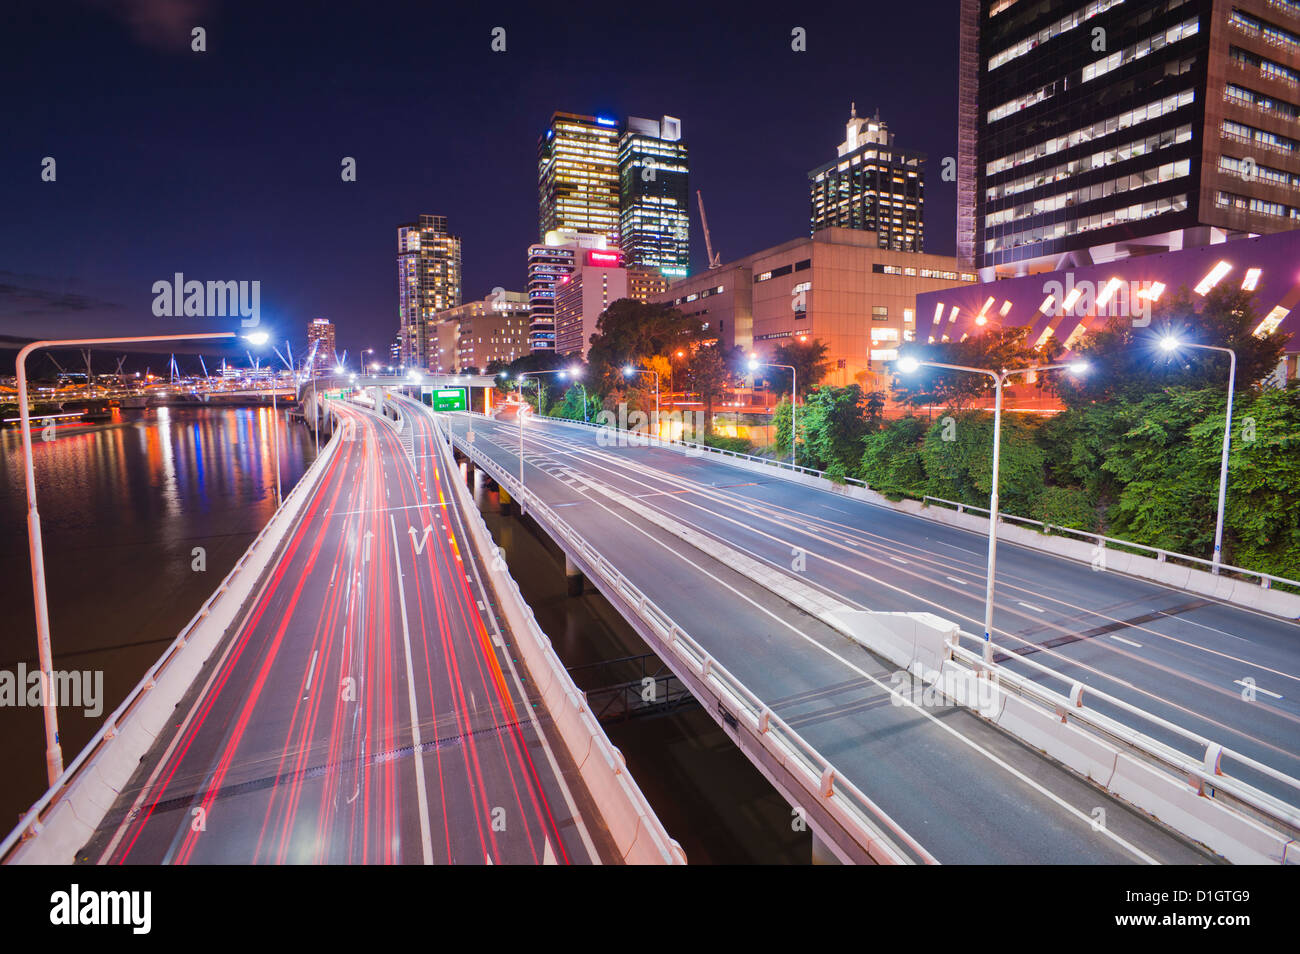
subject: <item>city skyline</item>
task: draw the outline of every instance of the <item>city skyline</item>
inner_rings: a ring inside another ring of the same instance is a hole
[[[696,11],[690,30],[662,21],[638,25],[638,40],[666,51],[651,65],[629,68],[617,45],[593,59],[586,40],[617,34],[617,24],[577,22],[542,48],[533,40],[545,23],[517,14],[505,53],[492,54],[490,28],[465,17],[444,19],[438,32],[464,37],[450,48],[444,75],[472,67],[477,84],[438,104],[420,130],[397,125],[402,95],[391,93],[392,59],[351,43],[356,26],[327,12],[308,26],[270,12],[255,28],[212,14],[206,53],[191,52],[187,35],[162,41],[92,9],[81,29],[50,31],[19,10],[12,35],[25,37],[5,66],[32,95],[10,116],[15,140],[31,146],[0,156],[0,194],[12,213],[0,227],[0,331],[15,336],[154,331],[160,321],[149,312],[151,283],[180,270],[201,280],[261,280],[263,321],[279,337],[298,337],[310,317],[327,316],[338,329],[338,349],[385,348],[397,324],[391,254],[393,228],[425,211],[445,215],[465,244],[463,300],[481,298],[495,287],[525,287],[524,249],[536,236],[536,168],[530,145],[556,109],[619,116],[679,116],[691,142],[691,188],[704,191],[715,247],[725,260],[801,235],[807,228],[806,172],[833,148],[849,102],[894,116],[893,131],[932,156],[954,152],[956,24],[949,20],[928,69],[903,88],[893,78],[911,67],[901,51],[864,65],[831,15],[804,17],[809,52],[791,52],[788,25],[771,22],[760,37]],[[927,204],[933,249],[954,248],[955,184],[931,183]],[[276,91],[258,99],[209,81],[230,69]],[[83,118],[76,105],[93,72],[104,96],[97,117]],[[350,66],[325,94],[292,76]],[[692,273],[706,265],[697,209],[692,208]],[[36,82],[37,64],[56,53],[70,69]],[[366,28],[387,33],[390,49],[409,49],[413,41],[377,20]],[[144,88],[171,90],[147,110],[135,104]],[[745,67],[757,58],[779,64],[769,75],[754,75]],[[41,182],[42,160],[49,155],[57,162],[56,182]],[[204,321],[169,318],[169,330],[203,329]],[[342,181],[339,168],[347,156],[356,161],[356,182]],[[432,146],[454,134],[457,148],[444,153]],[[64,236],[66,220],[77,222],[72,242]],[[485,104],[511,102],[507,116]],[[578,67],[554,69],[568,55]]]

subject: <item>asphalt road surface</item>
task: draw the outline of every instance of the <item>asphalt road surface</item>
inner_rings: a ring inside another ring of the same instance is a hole
[[[803,612],[589,487],[600,483],[865,609],[931,611],[975,631],[982,629],[984,545],[980,536],[731,466],[718,459],[662,448],[601,446],[592,430],[545,421],[525,425],[525,482],[722,663],[766,701],[943,862],[1197,862],[1207,858],[1175,835],[962,709],[895,705],[893,668]],[[1237,725],[1231,741],[1291,760],[1300,747],[1286,700],[1246,706],[1231,681],[1251,672],[1247,659],[1284,672],[1299,671],[1287,641],[1297,627],[1008,545],[999,550],[998,641],[1010,647],[1029,646],[1054,665],[1114,692],[1132,681],[1131,694],[1209,724]],[[474,430],[474,445],[513,475],[518,471],[519,425],[456,414],[450,420],[459,440]],[[1112,632],[1151,649],[1150,656],[1106,636]],[[1196,694],[1193,687],[1213,682],[1224,691]],[[1238,637],[1222,627],[1235,624],[1246,631]],[[791,569],[802,553],[804,568]]]
[[[443,494],[448,477],[433,451],[431,421],[418,415],[401,437],[371,412],[335,403],[343,422],[337,452],[236,626],[232,626],[176,711],[173,729],[162,735],[79,858],[91,863],[566,863],[616,860],[613,847],[569,758],[529,696],[530,687],[495,611],[485,569],[472,557],[460,515]]]

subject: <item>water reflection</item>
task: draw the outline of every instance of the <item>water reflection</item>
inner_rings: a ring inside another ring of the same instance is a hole
[[[269,408],[158,408],[117,412],[112,422],[88,429],[58,428],[54,441],[33,440],[33,457],[44,542],[53,654],[56,669],[104,670],[105,714],[112,711],[225,576],[274,511],[276,504],[273,423],[278,429],[283,487],[288,492],[312,458],[314,448],[304,427],[289,424],[284,409],[274,416]],[[21,443],[18,430],[0,431],[0,540],[0,669],[13,671],[20,661],[36,666],[35,628],[28,557]],[[44,789],[43,736],[39,709],[0,707],[0,763],[8,768],[0,782],[0,818],[16,819]],[[100,725],[77,710],[59,711],[65,761],[70,761]],[[206,571],[193,570],[197,548],[202,548]]]

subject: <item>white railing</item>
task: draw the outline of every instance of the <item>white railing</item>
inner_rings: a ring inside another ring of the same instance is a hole
[[[1130,541],[1005,513],[999,513],[999,520],[1037,526],[1047,535],[1066,534],[1084,538],[1103,546],[1109,545],[1154,554],[1158,562],[1174,561],[1187,563],[1212,570],[1213,562],[1208,559],[1166,550]],[[1219,572],[1259,579],[1261,588],[1269,589],[1275,582],[1300,589],[1300,581],[1226,564],[1220,564]],[[926,506],[933,502],[954,508],[958,513],[973,511],[987,515],[990,509],[927,495],[921,499]]]
[[[542,517],[549,530],[560,538],[651,627],[670,652],[688,667],[694,676],[729,703],[728,709],[799,782],[812,798],[818,799],[875,859],[883,863],[939,863],[931,854],[758,697],[677,624],[591,544],[533,492],[519,486],[518,480],[468,442],[456,441],[461,450],[485,470],[516,499],[524,502],[530,515]],[[905,847],[912,857],[881,835],[881,824]]]
[[[1300,795],[1300,780],[1108,693],[1070,678],[1036,661],[993,644],[994,654],[1000,652],[1067,687],[1066,694],[1055,692],[1038,681],[1007,668],[1005,664],[986,663],[983,656],[983,637],[959,630],[959,637],[974,644],[974,650],[953,646],[953,657],[964,661],[973,671],[993,669],[1002,688],[1012,687],[1020,695],[1030,697],[1064,719],[1080,722],[1136,749],[1178,776],[1196,780],[1204,795],[1213,798],[1226,795],[1293,833],[1300,831],[1300,808],[1222,772],[1223,760],[1229,760],[1274,780]],[[1088,704],[1093,698],[1202,748],[1200,759],[1191,757],[1139,730],[1109,717]]]
[[[320,454],[282,501],[278,508],[217,588],[114,711],[107,717],[99,729],[62,773],[20,820],[18,824],[0,844],[0,863],[6,862],[14,849],[21,841],[39,834],[42,829],[42,819],[47,812],[79,777],[82,771],[116,735],[123,722],[147,696],[187,643],[194,632],[215,609],[275,523],[278,516],[296,503],[298,497],[315,487],[320,472],[327,466],[338,444],[332,435]]]
[[[954,645],[953,657],[967,663],[973,670],[994,669],[1001,683],[1065,718],[1087,725],[1093,730],[1132,747],[1168,771],[1195,782],[1207,797],[1226,796],[1294,835],[1300,828],[1300,809],[1242,780],[1222,773],[1225,760],[1265,776],[1300,794],[1300,780],[1279,770],[1101,690],[1083,684],[1040,663],[1000,647],[993,647],[1048,678],[1068,687],[1064,695],[1031,678],[1000,665],[983,662],[983,637],[959,630],[959,636],[976,646],[974,651]],[[1200,758],[1188,756],[1135,727],[1120,722],[1087,704],[1093,700],[1129,714],[1152,728],[1169,732],[1202,749]],[[583,543],[584,555],[617,574],[599,552]],[[987,508],[970,507],[940,498],[925,497],[966,510],[981,510],[987,515]],[[1008,516],[1012,520],[1049,527],[1039,521]],[[1133,545],[1097,535],[1083,534],[1125,545]],[[1269,579],[1299,585],[1282,577]],[[539,501],[535,507],[540,510],[546,506]],[[1183,555],[1166,552],[1166,556],[1179,557]]]

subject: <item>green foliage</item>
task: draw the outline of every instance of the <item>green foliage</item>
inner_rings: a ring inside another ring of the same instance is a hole
[[[820,387],[810,392],[806,401],[799,409],[801,445],[801,455],[810,466],[828,471],[836,464],[843,476],[856,472],[863,450],[863,440],[878,422],[868,415],[868,399],[858,384],[843,387]]]
[[[730,437],[710,434],[704,438],[703,443],[708,446],[739,453],[750,454],[754,451],[753,443],[748,439],[740,437]]]
[[[1036,510],[1031,516],[1050,524],[1093,532],[1098,530],[1099,522],[1096,506],[1087,493],[1078,487],[1053,487],[1045,487],[1038,500]]]
[[[936,420],[925,434],[921,449],[922,464],[928,477],[925,493],[977,506],[987,506],[992,484],[993,415],[980,412],[963,412]],[[1045,454],[1034,439],[1035,421],[1020,415],[1003,414],[1000,465],[1000,508],[1010,513],[1028,514],[1042,491]]]
[[[592,335],[587,359],[591,370],[590,381],[603,392],[618,388],[624,383],[622,371],[625,366],[641,366],[644,360],[656,356],[667,356],[679,348],[686,348],[704,338],[703,323],[698,317],[687,317],[675,308],[665,304],[645,304],[632,299],[621,299],[610,304],[598,319],[596,333]],[[640,376],[647,382],[649,376]]]
[[[565,393],[560,403],[552,408],[550,412],[551,416],[572,420],[587,421],[593,420],[604,404],[599,397],[586,394],[583,388],[575,385],[570,387]]]
[[[1012,370],[1040,363],[1040,356],[1029,343],[1029,326],[1008,328],[988,327],[963,341],[928,344],[909,344],[903,349],[906,356],[919,360],[994,370]],[[991,375],[937,368],[922,367],[910,374],[895,376],[892,389],[898,399],[914,406],[937,404],[947,405],[960,412],[973,404],[994,397],[994,380]]]
[[[819,340],[805,342],[795,340],[774,349],[772,364],[787,365],[795,369],[800,397],[805,396],[825,378],[831,363],[825,358],[830,348]],[[759,374],[775,382],[778,387],[788,387],[790,383],[790,372],[784,368],[759,368]]]
[[[728,349],[719,344],[697,348],[687,359],[684,377],[687,388],[697,393],[705,406],[705,434],[711,434],[714,404],[733,388],[742,350],[735,347]]]
[[[920,442],[930,424],[912,415],[889,422],[884,428],[866,437],[858,475],[873,488],[886,495],[897,498],[908,495],[919,496],[925,484],[925,473],[919,448]]]

